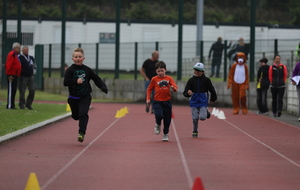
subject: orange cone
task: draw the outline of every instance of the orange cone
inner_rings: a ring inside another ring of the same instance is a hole
[[[204,190],[204,189],[201,178],[199,177],[197,177],[194,182],[194,184],[192,190]]]

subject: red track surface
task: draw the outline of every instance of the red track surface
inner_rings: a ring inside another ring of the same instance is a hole
[[[30,172],[36,173],[40,186],[44,189],[55,189],[59,190],[72,189],[97,189],[114,190],[121,189],[170,190],[184,190],[191,189],[194,180],[197,176],[201,177],[205,189],[238,189],[300,189],[300,129],[265,116],[257,115],[251,112],[246,115],[232,115],[232,109],[220,109],[225,112],[226,120],[221,120],[214,116],[203,122],[199,122],[199,138],[191,138],[192,124],[189,106],[173,106],[174,117],[170,130],[170,142],[161,142],[161,135],[157,136],[153,133],[154,121],[154,115],[144,113],[144,105],[130,104],[115,104],[93,103],[90,112],[90,119],[87,134],[83,143],[77,142],[77,122],[70,118],[54,123],[23,136],[0,145],[0,190],[24,189],[26,185]],[[115,118],[116,111],[126,106],[130,113],[119,119]]]

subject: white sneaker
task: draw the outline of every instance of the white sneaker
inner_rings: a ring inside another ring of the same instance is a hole
[[[154,129],[154,133],[157,135],[161,134],[160,133],[160,125],[156,124]]]
[[[168,139],[168,134],[163,134],[162,137],[162,141],[164,142],[168,142],[169,138]]]

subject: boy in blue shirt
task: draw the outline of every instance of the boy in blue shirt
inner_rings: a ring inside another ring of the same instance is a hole
[[[210,114],[207,109],[209,97],[208,92],[209,91],[211,95],[210,99],[210,103],[216,101],[217,97],[216,92],[213,85],[212,84],[210,79],[204,75],[204,72],[205,68],[203,64],[204,63],[196,63],[193,68],[194,70],[194,76],[188,80],[188,81],[185,87],[183,94],[186,97],[190,97],[190,105],[192,114],[193,126],[193,130],[192,137],[196,138],[197,136],[198,138],[198,120],[204,121],[205,119],[210,117]]]

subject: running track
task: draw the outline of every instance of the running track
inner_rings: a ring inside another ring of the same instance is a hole
[[[0,145],[0,190],[24,189],[31,171],[36,173],[41,188],[45,190],[90,189],[116,190],[120,189],[129,190],[135,189],[152,190],[187,190],[191,188],[196,177],[201,177],[205,189],[228,189],[232,190],[251,189],[281,189],[300,189],[300,128],[276,120],[272,118],[255,114],[251,112],[246,115],[233,115],[231,109],[219,108],[224,111],[227,119],[221,120],[214,116],[204,122],[200,122],[199,138],[191,138],[192,126],[189,106],[173,106],[174,117],[170,130],[170,142],[161,142],[161,135],[157,136],[153,133],[154,121],[154,115],[144,113],[144,105],[134,104],[121,104],[93,103],[89,114],[90,118],[87,134],[83,143],[77,142],[77,123],[70,118],[62,120]],[[126,106],[130,112],[124,117],[115,119],[116,111]]]

